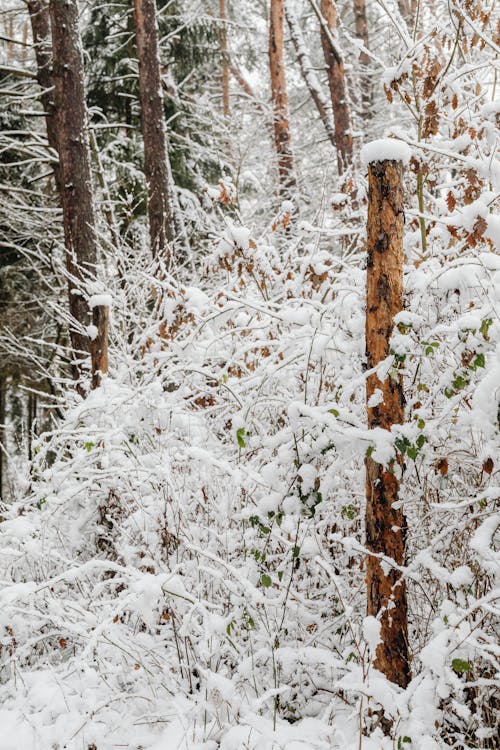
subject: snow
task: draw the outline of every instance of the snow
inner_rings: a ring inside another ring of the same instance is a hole
[[[90,308],[92,309],[99,306],[108,307],[112,307],[112,295],[103,293],[104,294],[96,294],[91,296],[88,303]]]
[[[362,164],[367,165],[373,162],[387,160],[401,161],[405,165],[409,163],[412,153],[411,148],[404,142],[391,138],[384,138],[372,141],[366,144],[362,147],[360,156]]]

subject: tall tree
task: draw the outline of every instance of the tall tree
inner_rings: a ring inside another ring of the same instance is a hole
[[[339,174],[343,174],[352,161],[353,145],[351,126],[350,110],[346,95],[346,87],[344,63],[339,51],[336,39],[337,35],[337,12],[334,0],[321,0],[320,10],[321,38],[324,56],[327,68],[334,121],[338,168]],[[318,6],[314,0],[314,6]]]
[[[361,91],[360,99],[362,107],[362,115],[364,119],[369,119],[371,115],[372,91],[372,84],[371,79],[368,73],[370,62],[370,58],[366,50],[369,49],[369,39],[366,9],[366,4],[365,0],[353,0],[353,7],[355,31],[357,36],[362,43],[364,49],[361,50],[359,56],[359,63],[361,67],[360,85]]]
[[[278,161],[280,192],[283,197],[290,197],[293,193],[296,183],[294,168],[294,162],[291,141],[289,106],[285,72],[283,35],[284,17],[284,0],[270,0],[269,56],[271,83],[271,91],[274,120],[274,138]]]
[[[141,112],[141,124],[144,146],[144,169],[148,193],[148,214],[151,249],[154,256],[159,255],[170,263],[182,260],[184,252],[180,252],[179,248],[183,249],[184,234],[179,211],[176,204],[173,182],[167,150],[159,54],[156,0],[134,0],[134,17],[137,51],[139,66],[139,81]]]
[[[69,291],[69,309],[74,320],[70,332],[73,354],[72,368],[75,379],[81,376],[81,364],[75,357],[89,352],[89,341],[85,328],[90,319],[85,292],[86,279],[94,274],[97,260],[97,247],[85,97],[83,56],[78,23],[78,0],[50,0],[50,14],[52,38],[54,101],[60,176],[61,196]],[[49,117],[52,129],[52,113]]]
[[[289,5],[286,5],[285,10],[288,26],[290,31],[290,35],[301,71],[303,77],[311,97],[315,105],[327,136],[334,147],[335,145],[335,133],[333,119],[331,113],[328,108],[326,100],[321,89],[319,81],[309,56],[300,25],[297,18]]]
[[[367,410],[369,427],[391,431],[392,426],[404,423],[404,399],[401,375],[397,371],[389,373],[381,383],[374,368],[390,356],[390,341],[394,325],[394,318],[403,308],[403,197],[402,162],[391,159],[371,162],[368,172],[369,185],[367,237],[367,264],[366,341],[367,366],[372,371],[367,380]],[[397,466],[394,460],[385,466],[370,456],[366,458],[366,546],[370,553],[367,558],[367,614],[379,618],[381,626],[381,641],[377,648],[375,666],[393,682],[406,688],[410,676],[408,642],[406,585],[400,570],[405,561],[406,520],[403,511],[397,506],[399,487]],[[381,390],[382,400],[376,405],[370,406],[370,401]]]
[[[225,0],[219,0],[219,14],[221,23],[220,40],[220,47],[222,59],[222,88],[223,110],[224,116],[228,117],[230,113],[230,101],[229,84],[230,70],[228,54],[227,39],[226,12],[226,5]]]

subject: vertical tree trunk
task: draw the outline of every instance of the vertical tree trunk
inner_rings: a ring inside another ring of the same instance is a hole
[[[397,463],[393,461],[385,467],[367,456],[366,463],[366,547],[375,555],[367,555],[367,615],[379,616],[381,624],[381,642],[377,649],[375,667],[385,674],[389,680],[403,687],[408,684],[410,676],[407,631],[407,605],[406,584],[399,571],[382,562],[376,555],[382,555],[399,566],[405,565],[406,520],[403,511],[392,506],[398,501],[399,484]],[[402,163],[390,160],[372,162],[369,167],[367,290],[366,323],[366,348],[368,369],[374,368],[390,355],[390,341],[394,324],[394,316],[402,310],[403,278],[403,208]],[[382,391],[383,399],[377,406],[367,407],[369,428],[391,429],[392,425],[404,423],[404,399],[401,375],[392,371],[382,383],[375,373],[367,378],[367,404],[378,388]]]
[[[92,375],[91,384],[92,389],[96,389],[101,385],[102,375],[108,374],[108,340],[109,318],[109,306],[97,304],[93,305],[91,297],[93,331],[90,340],[91,364],[91,371]]]
[[[280,188],[280,194],[284,197],[291,197],[296,186],[289,120],[289,107],[285,73],[283,37],[284,13],[284,0],[270,0],[269,60],[270,64],[271,88],[274,122],[274,138],[278,161],[278,169]]]
[[[0,380],[0,503],[2,503],[4,499],[3,491],[4,489],[4,467],[5,463],[4,454],[4,450],[6,435],[5,427],[6,411],[6,379],[4,374],[2,373]]]
[[[353,146],[349,106],[346,97],[346,90],[344,64],[336,44],[336,8],[334,0],[321,0],[320,12],[322,17],[321,28],[321,38],[324,56],[327,67],[335,129],[335,139],[337,152],[338,170],[339,174],[343,174],[352,161]]]
[[[226,15],[225,0],[219,0],[219,14],[221,23],[220,42],[220,48],[222,60],[222,87],[223,111],[225,118],[229,117],[230,113],[229,77],[230,73],[229,64],[227,42],[227,36]]]
[[[147,184],[148,196],[148,214],[151,249],[153,256],[160,255],[169,263],[181,260],[184,253],[184,235],[176,202],[173,183],[167,149],[160,70],[156,0],[134,0],[134,18],[139,71],[139,79],[141,114],[141,124],[144,147],[144,172]],[[183,252],[174,252],[174,243],[177,239],[177,248],[182,246]]]
[[[69,291],[69,310],[76,324],[71,327],[70,334],[74,358],[89,351],[89,343],[85,328],[88,322],[88,305],[84,294],[86,278],[95,274],[97,247],[85,100],[83,54],[78,25],[78,0],[50,0],[50,14],[52,37],[54,98],[56,120],[63,219]],[[73,360],[73,374],[76,380],[81,376],[81,363]]]
[[[369,119],[371,116],[372,94],[372,82],[368,73],[370,64],[370,56],[362,49],[359,55],[359,63],[362,70],[360,78],[362,113],[364,119]],[[368,29],[365,0],[353,0],[353,5],[354,21],[356,34],[366,49],[369,49],[369,42]]]
[[[56,156],[58,152],[57,133],[57,125],[55,111],[52,70],[52,53],[50,23],[48,7],[42,0],[28,0],[27,5],[29,13],[35,54],[37,66],[37,81],[42,90],[41,101],[45,114],[47,137],[49,146]],[[58,156],[54,160],[53,169],[57,192],[62,195],[62,186]]]
[[[327,136],[334,147],[335,145],[335,135],[333,119],[328,109],[326,101],[321,90],[319,81],[310,60],[299,23],[295,15],[289,6],[285,6],[285,12],[291,38],[303,77],[312,99],[315,105]]]

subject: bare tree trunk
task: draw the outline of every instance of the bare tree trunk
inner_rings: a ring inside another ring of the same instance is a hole
[[[5,426],[6,412],[6,379],[3,373],[0,379],[0,503],[2,503],[4,499],[3,491],[4,489],[4,469],[5,461],[4,457],[6,434]]]
[[[137,51],[139,66],[139,80],[141,111],[141,123],[144,146],[144,172],[147,184],[148,196],[148,214],[151,249],[153,256],[162,256],[169,264],[183,259],[185,252],[185,236],[176,199],[167,148],[160,69],[156,0],[134,0],[134,17]]]
[[[227,41],[226,13],[225,4],[225,0],[219,0],[219,14],[222,25],[220,35],[220,48],[222,59],[222,86],[223,112],[225,117],[229,117],[230,113],[229,72],[230,74]]]
[[[375,667],[386,675],[389,680],[403,687],[408,684],[410,677],[408,645],[406,584],[400,572],[391,563],[401,567],[405,562],[406,520],[403,511],[394,507],[398,500],[399,483],[397,462],[393,461],[386,467],[367,456],[366,463],[366,546],[373,554],[367,556],[367,614],[378,617],[381,624],[381,640],[376,653]],[[390,355],[390,340],[394,325],[394,316],[402,310],[403,280],[403,206],[402,163],[391,160],[373,162],[369,166],[369,180],[367,240],[368,257],[367,262],[366,348],[368,369],[374,368]],[[367,404],[378,388],[382,391],[382,400],[377,406],[367,407],[369,429],[380,428],[391,431],[391,426],[404,423],[404,397],[401,377],[397,372],[391,372],[382,383],[374,372],[367,378]]]
[[[97,246],[85,99],[83,55],[78,25],[78,5],[76,0],[50,0],[50,13],[52,40],[54,98],[63,218],[69,291],[69,310],[75,322],[71,327],[70,334],[74,357],[89,352],[89,341],[85,330],[88,322],[88,305],[84,294],[86,278],[95,274],[97,255]],[[81,374],[81,362],[73,360],[72,366],[74,379],[79,379]]]
[[[274,120],[274,138],[278,161],[278,169],[280,188],[280,194],[284,197],[290,197],[293,193],[296,186],[289,120],[289,107],[285,73],[283,36],[284,14],[284,0],[270,0],[270,18],[269,53],[271,84],[271,91]]]
[[[91,371],[92,375],[91,384],[92,389],[97,389],[100,385],[102,380],[102,376],[108,373],[108,340],[109,318],[109,306],[105,305],[96,305],[92,307],[92,324],[94,329],[90,338],[91,366]]]
[[[333,119],[328,109],[327,103],[321,90],[320,84],[310,60],[299,23],[290,7],[286,5],[285,12],[291,38],[303,77],[312,99],[315,105],[326,132],[327,136],[335,147],[335,135]]]
[[[372,83],[369,74],[370,58],[366,51],[361,50],[359,56],[359,61],[362,71],[360,78],[362,113],[365,120],[371,118],[372,93]],[[356,34],[366,49],[369,49],[369,39],[365,0],[353,0],[353,5],[354,21]]]
[[[48,145],[57,155],[58,151],[57,134],[57,125],[55,111],[52,70],[52,49],[49,12],[48,7],[42,0],[28,0],[27,5],[30,18],[37,68],[37,81],[42,90],[41,101],[45,114]],[[57,192],[62,195],[62,185],[58,157],[54,157],[53,168]]]
[[[327,67],[335,129],[335,138],[337,153],[338,168],[339,174],[343,174],[352,161],[353,146],[349,106],[346,97],[346,91],[344,63],[339,53],[336,43],[336,7],[333,0],[321,0],[320,10],[322,19],[321,28],[321,38],[324,56]]]

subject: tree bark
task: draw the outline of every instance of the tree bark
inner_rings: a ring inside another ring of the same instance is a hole
[[[320,87],[319,81],[312,66],[298,21],[290,7],[286,6],[285,12],[291,38],[303,77],[312,99],[315,105],[327,136],[334,147],[335,145],[335,135],[333,119],[328,109],[327,103],[324,97]]]
[[[6,439],[5,421],[6,417],[6,379],[4,374],[2,373],[0,380],[0,504],[3,503],[4,497],[3,493],[4,489],[4,467],[5,463],[4,454],[6,455],[5,445]],[[0,513],[2,509],[0,506]]]
[[[101,384],[102,376],[108,373],[108,341],[109,319],[109,307],[104,305],[95,305],[92,309],[92,324],[94,329],[90,338],[91,366],[91,371],[92,375],[91,382],[91,388],[96,390]]]
[[[324,56],[327,68],[335,130],[335,140],[337,152],[338,171],[341,176],[352,162],[353,145],[349,107],[346,96],[346,90],[344,64],[336,46],[331,42],[336,40],[336,7],[333,0],[321,0],[320,10],[323,21],[321,25],[321,38]]]
[[[271,91],[273,110],[274,138],[278,161],[278,172],[281,197],[286,198],[292,197],[296,186],[296,180],[294,170],[294,162],[291,144],[289,106],[285,73],[283,36],[284,14],[284,0],[270,0],[269,63],[270,61]]]
[[[223,109],[223,113],[226,118],[230,116],[230,104],[229,81],[229,63],[227,43],[227,36],[226,15],[225,0],[219,0],[219,13],[221,24],[222,24],[220,34],[220,48],[222,60],[222,87]]]
[[[71,327],[70,334],[74,358],[89,352],[89,343],[85,328],[88,322],[88,307],[85,295],[85,284],[87,277],[95,275],[97,247],[85,99],[83,54],[78,25],[78,5],[76,0],[50,0],[50,13],[52,40],[54,97],[61,190],[61,197],[68,277],[69,295],[69,310],[75,322]],[[81,375],[81,361],[73,359],[72,366],[74,378],[79,379]]]
[[[406,519],[402,510],[394,507],[398,500],[399,482],[397,461],[393,460],[385,467],[368,456],[366,462],[366,547],[372,553],[367,556],[367,613],[379,618],[381,625],[381,641],[376,652],[375,667],[386,675],[389,680],[403,687],[407,687],[410,677],[408,641],[406,584],[400,571],[391,565],[402,566],[405,562]],[[370,370],[390,356],[390,340],[394,325],[394,316],[403,309],[403,206],[402,163],[395,161],[387,160],[370,163],[369,169],[367,266],[366,343],[367,365]],[[378,388],[382,391],[382,401],[377,406],[367,407],[369,429],[380,428],[390,431],[393,425],[404,423],[404,400],[402,378],[397,371],[391,372],[382,383],[375,372],[368,377],[366,390],[367,404]]]
[[[176,199],[167,148],[160,69],[156,0],[134,0],[134,18],[139,71],[139,81],[141,112],[141,125],[144,148],[144,170],[148,194],[148,215],[151,249],[153,256],[162,256],[169,265],[184,258],[185,250],[185,236]]]
[[[370,119],[371,115],[372,95],[372,83],[369,74],[370,58],[366,51],[361,50],[359,56],[359,63],[361,67],[360,83],[361,95],[362,115],[364,119]],[[366,49],[369,49],[369,39],[365,0],[353,0],[353,5],[354,21],[356,34]]]
[[[44,109],[48,144],[55,155],[53,166],[55,183],[58,194],[62,195],[62,183],[58,158],[57,127],[54,98],[52,70],[52,53],[50,23],[50,19],[48,7],[42,0],[28,0],[27,5],[30,18],[37,69],[37,80],[42,92],[40,99]]]

